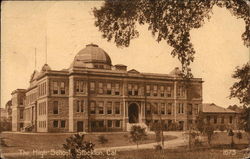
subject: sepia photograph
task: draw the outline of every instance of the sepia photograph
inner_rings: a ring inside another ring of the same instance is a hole
[[[1,2],[1,82],[0,123],[0,159],[250,159],[250,0],[244,0],[71,0],[49,0],[43,1],[7,0]]]

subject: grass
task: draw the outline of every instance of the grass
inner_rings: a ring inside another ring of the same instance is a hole
[[[35,149],[42,150],[49,150],[54,149],[58,150],[59,149],[63,149],[62,144],[66,143],[65,139],[72,135],[73,134],[34,134],[27,134],[7,133],[3,133],[0,138],[4,138],[5,142],[7,145],[7,147],[2,147],[2,152],[6,153],[7,152],[16,152],[20,149],[27,151],[31,151]],[[100,136],[100,134],[86,134],[85,136],[85,140],[90,141],[95,144],[95,148],[106,147],[124,146],[131,145],[135,145],[135,143],[129,141],[129,134],[126,132],[123,133],[117,133],[107,134],[103,135],[108,139],[108,143],[104,145],[99,144],[97,140],[98,140],[98,136]],[[143,141],[139,144],[154,143],[155,141],[155,136],[154,134],[150,134],[145,141]],[[169,135],[165,136],[166,141],[169,140],[175,139],[177,137]]]
[[[215,133],[212,137],[212,139],[211,144],[214,145],[225,144],[229,144],[231,143],[231,139],[232,137],[227,135],[227,132],[215,132]],[[248,144],[249,142],[248,134],[244,132],[243,131],[242,136],[243,138],[239,140],[236,136],[236,132],[235,131],[233,138],[235,144]]]

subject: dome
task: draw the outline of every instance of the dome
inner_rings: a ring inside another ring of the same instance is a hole
[[[48,64],[44,64],[42,68],[41,72],[50,71],[51,69],[49,65]]]
[[[87,44],[85,48],[79,51],[75,57],[73,62],[71,66],[72,67],[77,67],[92,68],[107,69],[111,69],[112,63],[110,58],[108,54],[102,49],[95,44]]]
[[[180,67],[175,67],[174,70],[173,69],[170,73],[171,75],[175,75],[180,76],[182,73],[180,69],[178,68]]]

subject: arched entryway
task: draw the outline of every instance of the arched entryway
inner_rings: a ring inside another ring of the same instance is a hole
[[[139,121],[139,106],[135,103],[133,103],[129,105],[128,111],[129,123],[138,123]]]

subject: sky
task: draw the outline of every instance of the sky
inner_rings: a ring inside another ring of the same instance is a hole
[[[137,27],[140,33],[140,37],[133,40],[128,48],[117,48],[115,44],[102,38],[101,33],[94,25],[95,19],[92,12],[93,7],[100,7],[103,1],[36,1],[4,1],[1,6],[1,107],[4,107],[6,103],[11,97],[11,92],[18,88],[28,88],[30,77],[34,69],[41,70],[41,68],[46,61],[46,49],[47,51],[47,62],[53,70],[60,70],[64,68],[68,68],[73,60],[75,55],[89,43],[95,43],[105,50],[111,57],[113,65],[118,64],[124,64],[128,66],[128,69],[135,69],[140,72],[161,73],[167,74],[176,67],[181,66],[177,58],[173,58],[170,54],[173,48],[168,45],[165,40],[158,43],[147,29],[147,25]],[[241,36],[244,31],[245,24],[243,20],[232,16],[230,12],[223,8],[214,7],[211,19],[206,21],[203,27],[191,31],[191,41],[196,51],[194,62],[191,65],[194,77],[202,78],[204,82],[203,85],[203,103],[214,103],[223,107],[227,107],[234,104],[239,104],[237,99],[229,99],[230,90],[229,89],[235,81],[231,76],[236,66],[240,66],[249,61],[249,48],[243,45]],[[37,62],[35,66],[35,48]]]

